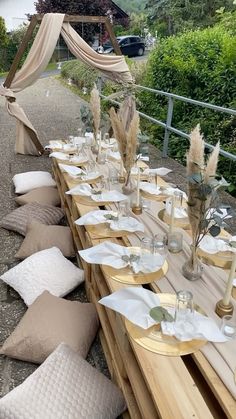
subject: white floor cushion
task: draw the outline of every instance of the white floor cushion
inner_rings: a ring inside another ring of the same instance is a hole
[[[14,175],[13,180],[12,178],[15,188],[15,193],[19,194],[23,194],[29,192],[30,190],[46,186],[56,186],[56,183],[49,172],[41,171],[29,171],[31,172],[26,172]]]
[[[32,255],[2,275],[0,278],[16,290],[23,299],[27,306],[28,305],[32,304],[37,297],[44,291],[47,290],[52,294],[58,297],[63,297],[71,291],[84,280],[84,271],[78,268],[71,262],[65,258],[60,250],[56,247],[52,247],[52,248],[40,251]]]
[[[17,387],[0,400],[0,419],[114,419],[126,409],[125,402],[121,392],[114,384],[66,345],[62,343],[32,375],[27,378],[24,383]]]

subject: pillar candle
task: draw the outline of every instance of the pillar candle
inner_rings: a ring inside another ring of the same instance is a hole
[[[140,169],[138,166],[137,179],[137,188],[136,203],[137,208],[140,204]]]
[[[223,303],[224,305],[228,305],[230,302],[231,294],[232,290],[233,280],[235,275],[236,261],[236,253],[234,253],[233,256],[231,267],[227,283],[225,293],[223,299]]]
[[[175,198],[173,195],[171,198],[171,216],[170,223],[169,232],[171,233],[173,231],[174,221],[175,204]]]

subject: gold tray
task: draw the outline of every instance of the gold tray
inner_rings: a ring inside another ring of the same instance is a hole
[[[181,356],[193,353],[197,351],[208,342],[205,340],[201,340],[195,339],[191,341],[178,341],[175,337],[161,334],[163,333],[159,329],[159,325],[155,325],[147,329],[143,329],[133,324],[129,320],[125,319],[125,325],[128,332],[130,336],[137,344],[141,346],[145,349],[158,354],[168,356]],[[162,306],[166,308],[175,306],[176,296],[175,294],[158,294]],[[205,314],[200,308],[199,306],[195,305],[194,307],[196,311],[200,312],[201,314]]]
[[[199,248],[198,247],[197,253],[202,262],[208,265],[219,267],[225,269],[230,269],[232,263],[233,253],[229,251],[227,252],[220,252],[213,254],[208,253]]]
[[[131,234],[133,233],[125,230],[112,230],[107,223],[99,223],[101,224],[93,225],[86,225],[85,227],[88,232],[98,237],[120,237]]]
[[[135,274],[130,267],[120,268],[122,269],[116,269],[110,266],[106,265],[101,265],[101,268],[104,274],[113,279],[124,284],[135,285],[147,284],[162,278],[167,272],[168,270],[168,265],[167,261],[165,261],[162,267],[157,271],[145,274],[141,273]],[[132,250],[132,247],[128,248]]]
[[[178,227],[183,229],[188,230],[190,229],[190,226],[188,218],[187,217],[185,218],[174,218],[174,227]],[[158,218],[162,221],[169,225],[170,225],[170,223],[171,217],[166,213],[165,209],[163,209],[158,212]]]

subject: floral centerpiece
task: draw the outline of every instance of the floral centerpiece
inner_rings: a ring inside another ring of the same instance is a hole
[[[224,226],[224,219],[222,209],[223,207],[227,209],[227,215],[231,208],[219,204],[216,191],[220,186],[228,186],[228,184],[223,178],[219,178],[216,174],[219,154],[219,142],[214,148],[208,159],[206,159],[205,152],[205,144],[201,134],[199,125],[190,133],[190,147],[187,156],[187,177],[188,181],[187,188],[187,193],[188,197],[187,206],[189,221],[191,227],[192,237],[191,254],[189,259],[183,266],[182,270],[184,275],[187,279],[194,280],[200,278],[202,274],[202,266],[197,256],[197,249],[202,239],[206,234],[210,234],[214,237],[219,235],[222,226]]]

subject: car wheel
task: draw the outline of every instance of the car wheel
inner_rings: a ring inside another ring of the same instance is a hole
[[[138,50],[138,56],[143,56],[144,52],[144,48],[140,47]]]

